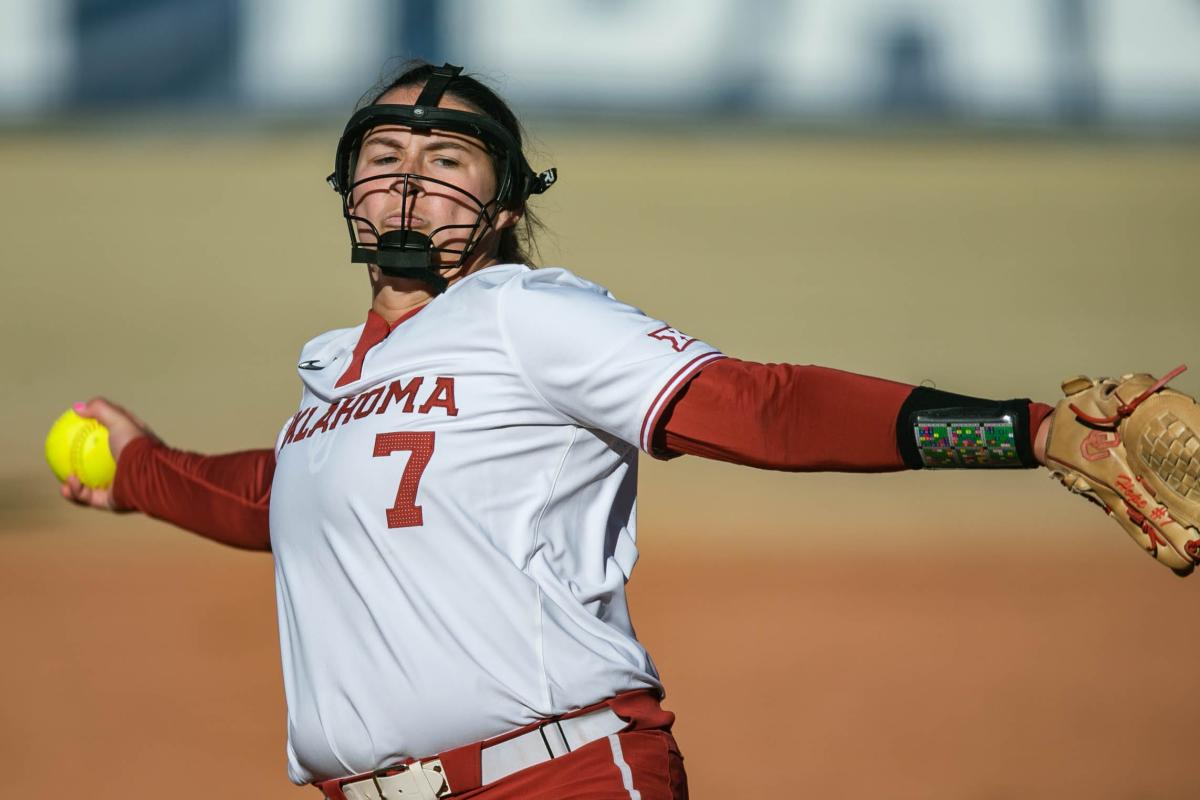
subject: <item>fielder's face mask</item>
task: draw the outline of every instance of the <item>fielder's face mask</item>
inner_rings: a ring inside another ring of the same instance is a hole
[[[557,171],[553,168],[534,174],[512,134],[494,120],[482,114],[436,107],[462,67],[446,64],[433,71],[414,105],[373,104],[353,114],[338,143],[334,172],[326,179],[342,198],[342,206],[352,244],[351,262],[376,264],[385,275],[423,280],[439,293],[449,284],[441,272],[464,265],[487,230],[494,229],[498,210],[521,210],[530,195],[543,193],[556,181]],[[415,131],[441,130],[466,135],[481,141],[491,156],[496,175],[496,197],[486,200],[443,180],[414,173],[373,174],[355,182],[353,177],[363,138],[371,129],[386,125],[407,127]],[[433,185],[450,191],[478,211],[474,223],[444,225],[426,234],[410,228],[412,193]],[[353,191],[365,183],[384,180],[401,196],[403,227],[381,233],[371,221],[352,212]],[[452,242],[442,247],[434,244],[433,238],[447,231]],[[371,230],[375,242],[360,241],[359,225]]]

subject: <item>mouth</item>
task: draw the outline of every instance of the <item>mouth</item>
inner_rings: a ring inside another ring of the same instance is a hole
[[[427,226],[427,221],[419,216],[407,215],[396,213],[387,216],[383,219],[381,229],[402,230],[416,230],[418,231]]]

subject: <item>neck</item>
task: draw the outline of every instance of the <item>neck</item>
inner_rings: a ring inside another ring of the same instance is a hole
[[[413,309],[431,301],[434,295],[423,282],[403,279],[384,278],[382,282],[374,282],[373,289],[372,310],[391,324]],[[408,287],[399,287],[394,284],[413,284]]]
[[[373,295],[371,308],[374,312],[391,324],[410,311],[431,301],[435,295],[426,282],[418,280],[385,276],[375,265],[370,265],[369,269]],[[467,266],[448,273],[446,277],[451,285],[474,272],[497,263],[495,257],[476,261]]]

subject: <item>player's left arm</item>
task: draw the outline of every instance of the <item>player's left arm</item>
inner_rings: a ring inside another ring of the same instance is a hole
[[[1158,378],[1143,373],[1114,379],[1071,378],[1063,383],[1064,399],[1055,407],[1022,399],[995,401],[954,394],[816,367],[751,363],[728,359],[705,366],[675,398],[654,432],[653,452],[661,457],[692,454],[759,467],[784,470],[888,471],[911,468],[1047,466],[1066,488],[1092,501],[1114,519],[1145,552],[1180,575],[1189,575],[1200,561],[1200,405],[1191,397],[1166,386],[1184,367]]]
[[[980,422],[1007,412],[1019,441],[1011,442],[1009,466],[1033,467],[1043,464],[1051,406],[1023,399],[1002,401],[984,400],[818,366],[756,363],[729,358],[705,366],[677,395],[655,430],[655,454],[665,457],[688,454],[761,468],[792,471],[884,472],[926,467],[908,419],[925,408],[978,408]]]

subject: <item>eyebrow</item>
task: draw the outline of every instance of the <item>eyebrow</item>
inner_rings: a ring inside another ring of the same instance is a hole
[[[453,140],[440,138],[432,141],[423,148],[427,150],[454,150],[464,152],[470,152],[466,146]],[[404,145],[401,141],[386,134],[375,134],[367,137],[363,143],[364,147],[374,144],[380,144],[398,149],[404,149]]]

